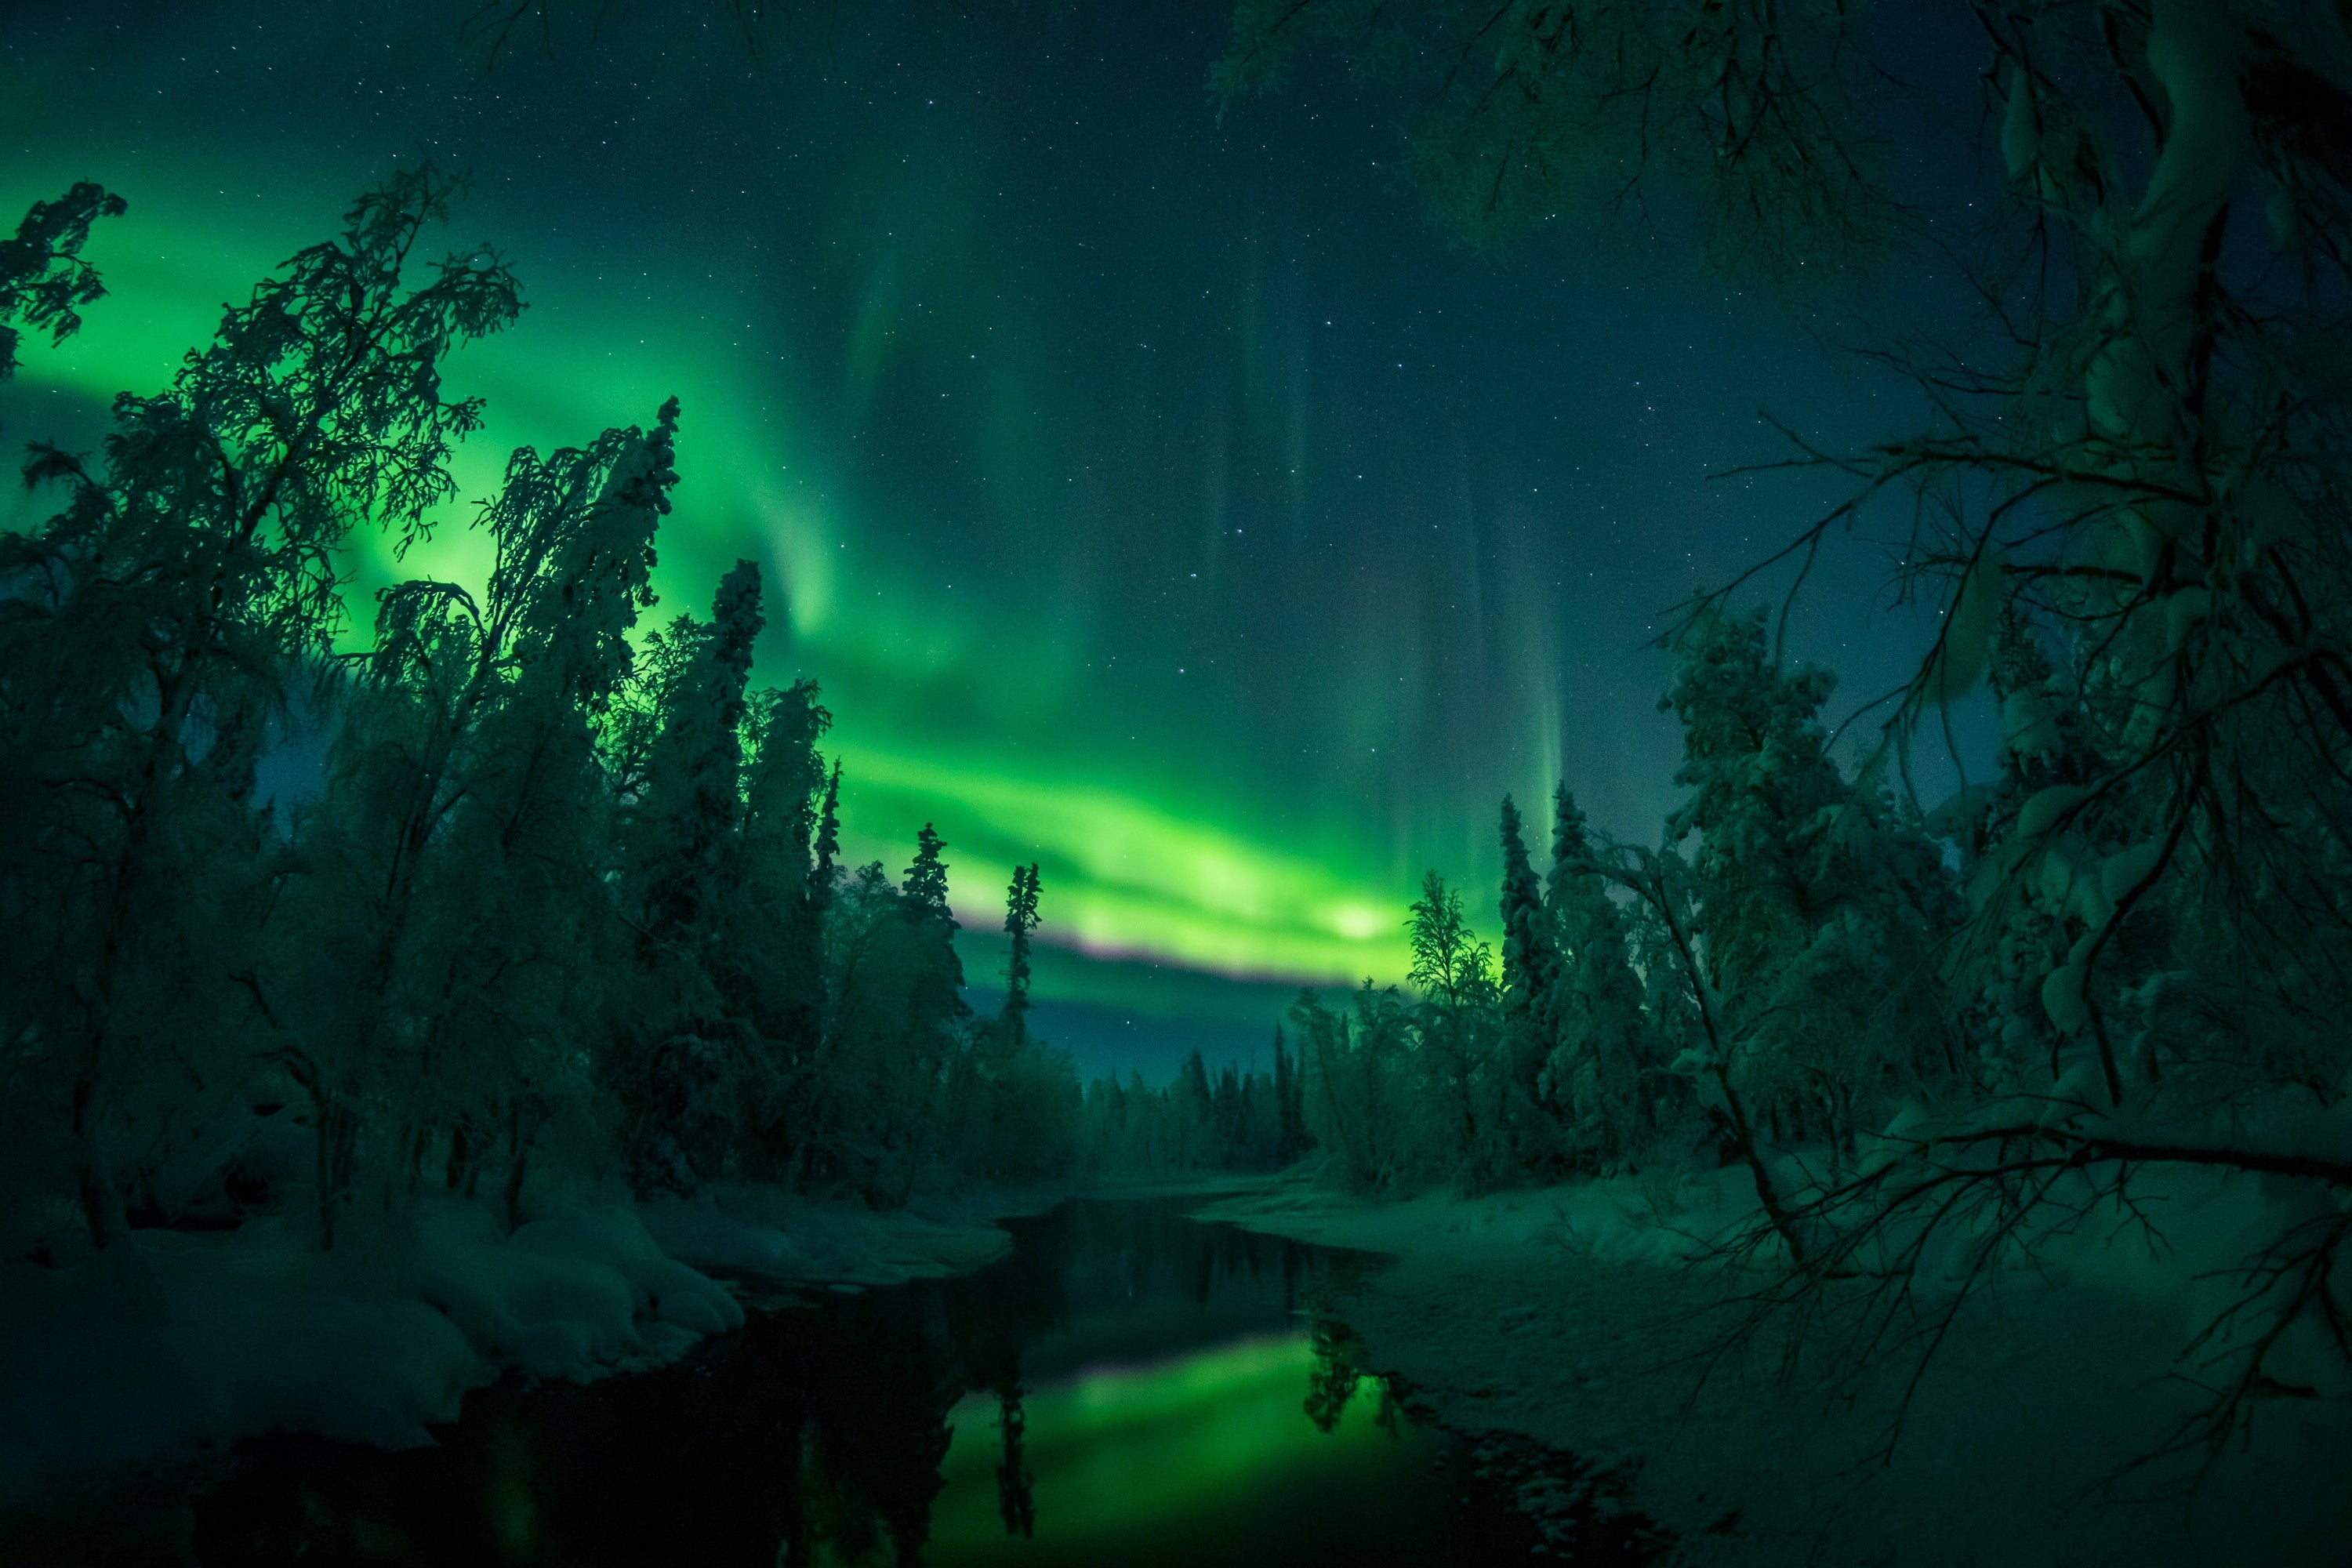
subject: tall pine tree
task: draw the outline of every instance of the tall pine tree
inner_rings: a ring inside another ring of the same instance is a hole
[[[1026,1017],[1030,1007],[1031,962],[1031,931],[1038,925],[1039,867],[1034,864],[1016,868],[1008,893],[1004,927],[1009,938],[1006,994],[998,1018],[999,1030],[1016,1049],[1027,1040]]]

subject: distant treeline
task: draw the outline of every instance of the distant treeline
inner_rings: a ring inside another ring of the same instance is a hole
[[[1213,1074],[1197,1048],[1189,1055],[1170,1084],[1155,1088],[1135,1071],[1123,1082],[1114,1075],[1096,1079],[1087,1084],[1076,1141],[1079,1167],[1087,1172],[1115,1174],[1149,1174],[1205,1170],[1272,1171],[1293,1163],[1307,1146],[1304,1082],[1277,1027],[1275,1033],[1271,1075],[1229,1064]]]
[[[1550,803],[1547,866],[1539,875],[1516,802],[1501,803],[1500,955],[1471,931],[1461,894],[1430,872],[1412,910],[1410,991],[1365,984],[1335,1007],[1309,992],[1292,1009],[1308,1137],[1349,1183],[1374,1189],[1446,1180],[1472,1188],[1745,1156],[1757,1141],[1822,1145],[1836,1159],[1922,1088],[2014,1086],[2062,1037],[2014,987],[1956,965],[1952,942],[1966,917],[1960,876],[1918,815],[1874,780],[1843,776],[1819,717],[1832,678],[1775,658],[1764,622],[1706,611],[1676,639],[1674,680],[1662,703],[1683,721],[1686,795],[1655,852],[1599,842],[1563,784]],[[1976,800],[1979,813],[2008,810],[2059,757],[2011,749],[2004,789]],[[2011,628],[2000,678],[2020,690],[2050,679],[2021,632]],[[1993,1042],[1970,1042],[1963,997],[1999,1015]],[[2055,940],[2045,919],[2018,939]]]

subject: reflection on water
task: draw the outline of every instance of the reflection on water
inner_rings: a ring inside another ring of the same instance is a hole
[[[1442,1437],[1402,1417],[1395,1389],[1365,1373],[1360,1342],[1316,1306],[1367,1259],[1184,1220],[1173,1202],[1083,1202],[1014,1226],[1013,1253],[980,1273],[755,1314],[745,1331],[709,1342],[677,1368],[592,1385],[486,1390],[436,1448],[391,1456],[303,1439],[256,1444],[251,1468],[197,1504],[197,1548],[205,1563],[655,1564],[1348,1563],[1489,1561],[1514,1542],[1465,1517]]]

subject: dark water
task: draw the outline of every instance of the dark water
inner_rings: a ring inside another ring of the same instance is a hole
[[[196,1502],[196,1549],[205,1563],[559,1564],[1117,1563],[1433,1564],[1528,1561],[1539,1536],[1504,1498],[1517,1473],[1421,1424],[1394,1382],[1365,1375],[1359,1343],[1327,1307],[1372,1259],[1188,1221],[1173,1201],[1101,1201],[1014,1223],[1011,1256],[980,1273],[767,1311],[667,1371],[594,1384],[484,1390],[436,1448],[390,1455],[304,1439],[255,1444],[242,1470]]]

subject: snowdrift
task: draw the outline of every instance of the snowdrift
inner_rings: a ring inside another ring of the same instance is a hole
[[[395,1449],[431,1443],[433,1426],[456,1420],[465,1394],[507,1374],[583,1382],[673,1363],[699,1340],[740,1327],[745,1314],[736,1291],[704,1269],[754,1275],[772,1287],[858,1289],[969,1269],[1001,1253],[1011,1238],[994,1226],[827,1208],[757,1187],[736,1187],[688,1201],[579,1200],[504,1234],[483,1205],[452,1199],[426,1202],[395,1215],[354,1215],[332,1253],[318,1250],[315,1229],[284,1219],[257,1220],[228,1233],[147,1230],[72,1268],[0,1264],[0,1508],[62,1479],[114,1466],[191,1458],[266,1433],[303,1433]]]

